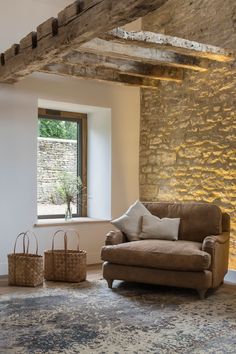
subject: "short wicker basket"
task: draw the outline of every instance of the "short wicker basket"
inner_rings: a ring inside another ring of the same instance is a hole
[[[52,243],[52,249],[45,251],[44,256],[44,276],[46,280],[53,281],[73,282],[77,283],[86,280],[86,257],[87,253],[84,251],[79,249],[79,234],[74,230],[69,230],[66,232],[62,230],[58,230],[53,236]],[[77,235],[78,239],[77,250],[69,250],[67,247],[67,235],[69,231],[73,231]],[[54,250],[54,244],[55,236],[60,233],[64,233],[64,250]]]
[[[29,254],[29,238],[28,236],[29,232],[25,232],[19,234],[16,239],[14,247],[14,253],[8,255],[8,281],[9,285],[22,286],[31,287],[35,287],[43,283],[43,257],[38,254],[38,242],[35,234],[33,232],[36,242],[36,254]],[[17,241],[22,236],[23,238],[23,253],[16,253],[16,249]],[[27,246],[25,246],[25,241],[27,238]]]

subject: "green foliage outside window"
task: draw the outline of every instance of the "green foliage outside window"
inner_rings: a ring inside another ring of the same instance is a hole
[[[72,173],[66,171],[61,173],[58,176],[58,181],[54,191],[51,197],[52,202],[55,204],[59,205],[65,203],[70,207],[70,203],[76,203],[78,198],[83,190],[83,187],[81,179],[78,175],[78,177]]]
[[[76,123],[69,121],[63,120],[59,120],[39,118],[39,137],[52,138],[64,139],[73,140],[77,140],[77,123]]]

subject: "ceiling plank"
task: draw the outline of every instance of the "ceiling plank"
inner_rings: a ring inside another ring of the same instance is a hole
[[[153,48],[164,50],[173,51],[173,52],[196,57],[200,57],[221,62],[227,62],[235,60],[235,53],[226,49],[206,44],[204,44],[189,40],[157,33],[149,32],[130,32],[126,31],[121,28],[117,28],[99,37],[103,39],[117,43],[129,45],[136,45],[144,47]]]
[[[161,64],[176,67],[194,70],[199,71],[206,71],[208,68],[209,62],[207,59],[197,58],[168,51],[164,51],[154,48],[147,48],[137,45],[128,45],[124,44],[116,43],[98,38],[96,38],[82,45],[78,49],[78,51],[82,51],[105,55],[109,57],[126,59],[127,60],[133,60],[153,64]]]
[[[96,67],[103,67],[113,69],[120,72],[124,74],[144,77],[148,77],[152,79],[170,81],[181,82],[183,79],[183,69],[155,65],[149,64],[145,64],[137,62],[114,58],[110,58],[103,55],[98,55],[91,53],[81,53],[75,51],[62,59],[61,62],[67,63],[75,65],[91,66]]]
[[[127,0],[89,0],[87,8],[86,1],[75,1],[76,15],[72,12],[68,16],[68,9],[64,9],[67,13],[66,18],[60,22],[59,30],[54,30],[58,27],[56,24],[57,19],[49,19],[49,23],[53,24],[51,27],[51,33],[48,33],[48,22],[37,29],[41,30],[39,34],[40,40],[33,46],[23,48],[19,47],[19,53],[8,60],[1,59],[0,72],[0,82],[5,82],[19,79],[39,69],[43,66],[53,61],[55,57],[67,53],[71,50],[70,46],[75,44],[78,46],[114,28],[124,25],[137,19],[161,7],[167,0],[129,0],[127,3]],[[63,18],[63,14],[60,14],[60,18]],[[44,34],[44,29],[46,32],[46,37]]]
[[[68,76],[89,80],[103,81],[112,83],[145,88],[157,89],[159,86],[159,81],[147,77],[135,76],[125,74],[121,73],[116,70],[110,68],[100,67],[96,68],[96,67],[85,66],[73,65],[61,63],[52,63],[54,64],[49,64],[41,68],[40,72],[48,73],[57,75]]]

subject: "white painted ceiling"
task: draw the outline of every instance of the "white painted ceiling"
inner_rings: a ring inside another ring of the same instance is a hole
[[[39,24],[51,17],[55,15],[75,0],[0,0],[0,52],[3,52],[10,47],[13,43],[18,43],[20,39],[32,31],[36,29]]]

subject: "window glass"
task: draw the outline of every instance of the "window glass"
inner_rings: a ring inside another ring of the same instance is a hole
[[[82,211],[81,198],[82,189],[86,186],[82,185],[82,134],[82,120],[57,118],[52,119],[39,113],[38,126],[38,159],[37,180],[38,218],[57,217],[64,217],[68,202],[68,196],[71,196],[70,204],[73,216],[80,216]]]

